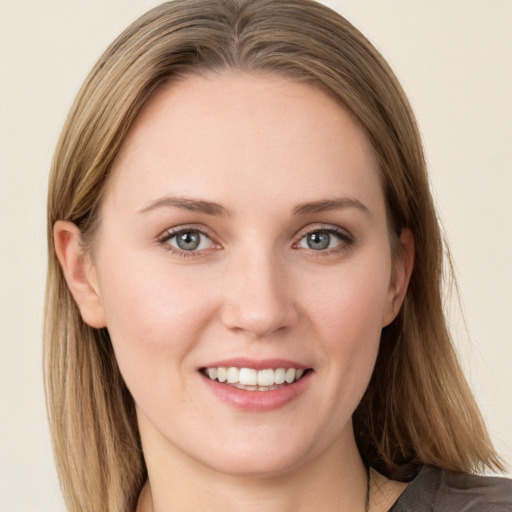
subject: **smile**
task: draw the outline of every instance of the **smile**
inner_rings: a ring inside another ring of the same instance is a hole
[[[210,367],[202,369],[202,373],[210,379],[222,383],[241,389],[251,391],[270,391],[293,383],[301,379],[308,370],[291,368],[272,368],[257,370],[252,368],[240,367]]]

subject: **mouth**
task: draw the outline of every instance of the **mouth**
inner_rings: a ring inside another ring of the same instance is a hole
[[[283,367],[275,368],[257,369],[245,367],[224,367],[209,367],[200,369],[201,373],[209,379],[238,389],[249,391],[258,391],[262,392],[274,390],[289,386],[302,379],[313,370],[309,369],[287,368]]]

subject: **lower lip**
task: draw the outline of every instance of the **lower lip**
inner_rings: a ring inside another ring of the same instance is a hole
[[[277,389],[266,391],[252,391],[240,389],[223,383],[209,379],[207,376],[202,375],[204,381],[209,388],[219,399],[235,408],[248,411],[268,411],[277,409],[284,406],[298,397],[305,391],[311,379],[312,371],[310,370],[299,380],[291,384],[285,385]]]

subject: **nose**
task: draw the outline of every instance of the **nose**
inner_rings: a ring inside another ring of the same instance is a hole
[[[283,262],[279,263],[276,258],[271,255],[252,255],[248,258],[239,258],[236,264],[231,266],[224,282],[225,292],[221,315],[222,322],[228,329],[239,332],[254,338],[263,338],[279,331],[283,331],[292,327],[297,323],[299,316],[294,298],[290,280],[286,277],[290,274]]]

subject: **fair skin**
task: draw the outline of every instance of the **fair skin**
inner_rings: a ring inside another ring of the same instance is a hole
[[[78,229],[68,221],[55,223],[55,245],[66,279],[85,321],[93,327],[107,327],[121,371],[135,401],[149,481],[139,501],[139,510],[159,512],[204,510],[215,511],[363,511],[367,474],[354,440],[351,417],[368,384],[378,351],[380,332],[398,314],[412,269],[413,243],[409,231],[401,233],[404,255],[393,258],[384,197],[373,152],[364,134],[344,109],[312,86],[277,77],[225,72],[207,78],[192,76],[159,90],[139,114],[114,162],[101,210],[101,223],[91,252],[81,251]],[[405,486],[374,474],[371,511],[388,510]],[[243,368],[239,383],[218,382],[224,367]],[[279,370],[300,370],[286,382],[277,382]],[[266,383],[265,376],[274,375],[274,381]]]

